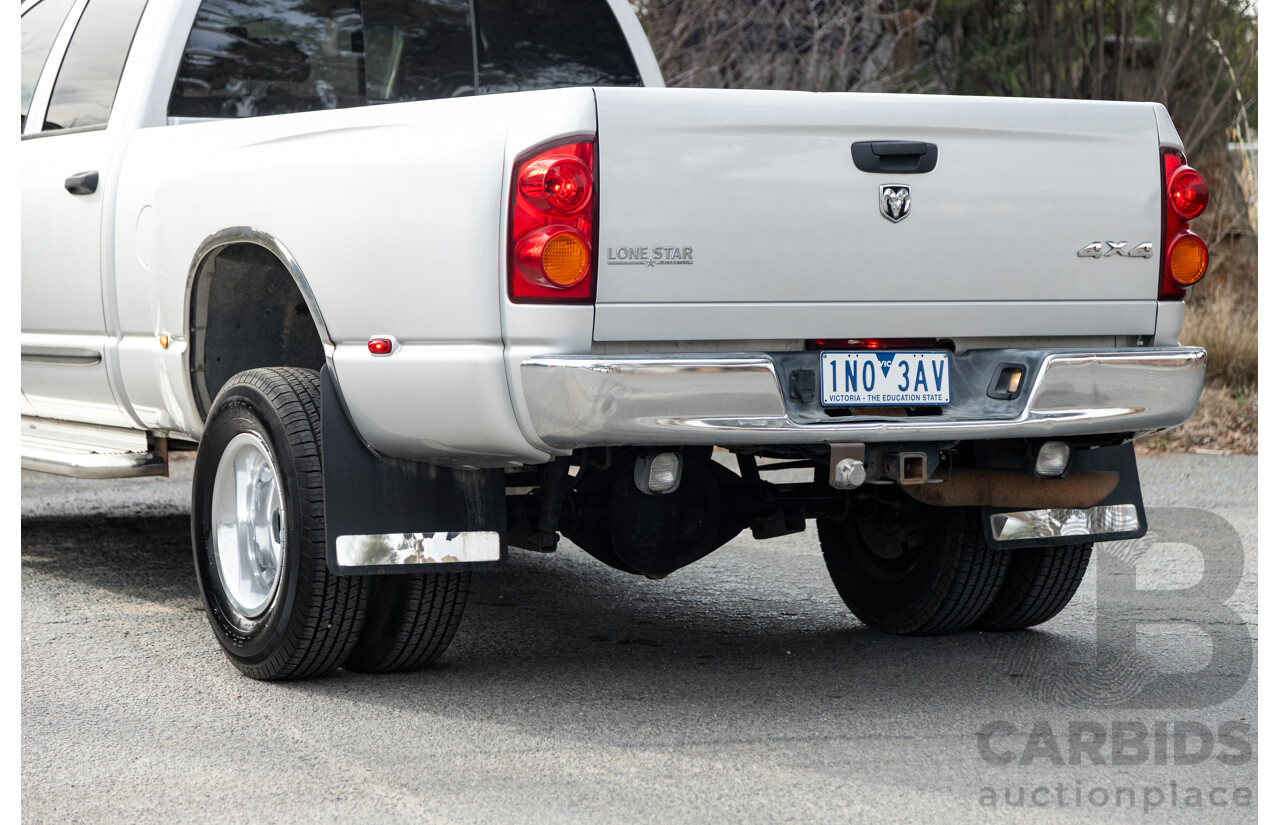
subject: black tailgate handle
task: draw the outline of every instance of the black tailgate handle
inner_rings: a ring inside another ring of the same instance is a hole
[[[914,174],[931,172],[936,167],[938,151],[936,144],[913,141],[860,141],[852,144],[852,157],[857,168],[861,171],[875,173]]]
[[[99,175],[97,171],[84,172],[68,177],[65,181],[64,186],[67,191],[74,195],[88,195],[92,194],[96,191],[99,180]]]

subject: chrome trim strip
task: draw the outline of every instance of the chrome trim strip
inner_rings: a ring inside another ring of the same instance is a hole
[[[191,320],[191,306],[195,279],[206,260],[211,254],[222,247],[238,243],[251,243],[269,250],[280,260],[296,283],[315,322],[322,342],[327,348],[331,348],[333,344],[314,295],[297,261],[283,244],[273,234],[251,227],[242,226],[223,229],[206,237],[197,249],[188,272],[186,287],[186,301],[184,309],[184,322],[189,325]]]
[[[1140,528],[1141,524],[1136,505],[1132,504],[1099,505],[1088,509],[1049,509],[993,514],[991,518],[991,534],[995,541],[1000,542],[1078,536],[1082,539],[1094,536],[1131,532]]]
[[[537,437],[550,447],[565,450],[588,446],[689,444],[735,446],[782,444],[984,439],[1140,432],[1174,426],[1186,420],[1195,409],[1204,382],[1205,354],[1203,348],[1178,348],[1095,351],[1049,351],[1029,390],[1026,406],[1017,418],[967,420],[918,418],[837,423],[800,423],[790,418],[774,363],[762,355],[556,356],[527,359],[520,367],[525,397]]]
[[[454,563],[501,561],[501,538],[495,531],[471,531],[467,532],[440,532],[357,535],[341,535],[336,538],[337,563],[344,568],[396,566],[418,567]]]
[[[284,266],[295,282],[314,321],[325,352],[325,358],[336,384],[338,380],[333,360],[334,345],[316,299],[297,261],[281,241],[269,232],[246,226],[222,229],[206,237],[197,248],[188,272],[185,288],[184,312],[182,322],[187,346],[188,390],[191,395],[192,407],[202,419],[208,411],[203,408],[196,386],[197,356],[195,320],[192,316],[197,278],[205,264],[215,252],[223,247],[239,243],[255,244],[272,252]]]

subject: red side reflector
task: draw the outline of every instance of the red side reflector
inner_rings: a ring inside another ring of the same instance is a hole
[[[386,338],[371,338],[368,343],[368,349],[371,354],[378,355],[387,355],[391,354],[393,348],[392,341]]]

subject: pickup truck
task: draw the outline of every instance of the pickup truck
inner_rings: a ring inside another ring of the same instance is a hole
[[[1053,618],[1075,594],[1095,542],[1141,535],[1147,527],[1131,440],[1188,419],[1202,391],[1205,351],[1178,345],[1185,291],[1206,272],[1207,247],[1189,228],[1209,195],[1161,104],[666,88],[641,26],[626,0],[26,0],[22,5],[22,451],[24,468],[96,478],[165,474],[173,451],[196,449],[191,517],[194,564],[210,625],[231,663],[253,679],[420,668],[442,654],[459,624],[471,574],[505,564],[510,547],[552,553],[562,535],[610,567],[659,580],[748,530],[759,540],[815,528],[832,581],[853,614],[870,628],[899,635],[1024,628]]]

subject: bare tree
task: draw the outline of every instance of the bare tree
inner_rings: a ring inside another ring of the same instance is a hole
[[[926,72],[916,70],[917,41],[929,32],[924,26],[931,18],[934,2],[911,3],[888,0],[638,0],[633,4],[647,31],[669,85],[725,88],[790,89],[810,91],[944,91],[941,85]]]

